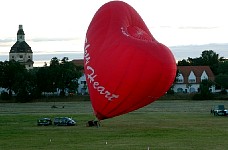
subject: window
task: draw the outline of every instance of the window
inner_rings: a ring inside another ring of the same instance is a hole
[[[183,79],[177,79],[176,82],[179,83],[183,83]]]
[[[23,58],[23,55],[18,56],[21,58]]]
[[[190,89],[190,93],[192,93],[196,92],[195,88],[191,87]]]
[[[14,56],[10,57],[13,59],[14,59]]]
[[[201,76],[201,81],[206,79],[207,80],[208,80],[208,76],[206,72],[207,71],[204,71]]]
[[[27,57],[30,58],[30,56]]]
[[[177,91],[179,93],[183,93],[183,89],[182,88],[178,88]]]
[[[184,78],[182,74],[180,73],[178,77],[176,77],[176,83],[184,83]]]
[[[193,71],[191,71],[189,76],[188,79],[188,83],[196,83],[196,77]]]
[[[189,79],[189,81],[188,79],[189,83],[195,83],[197,81],[194,79]]]
[[[81,81],[81,84],[86,84],[86,81]]]

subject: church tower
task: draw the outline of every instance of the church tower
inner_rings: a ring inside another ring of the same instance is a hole
[[[33,53],[30,46],[25,42],[25,35],[23,30],[23,26],[21,25],[19,25],[19,29],[17,33],[17,39],[16,43],[12,46],[10,51],[9,54],[9,60],[14,60],[19,62],[23,65],[25,65],[25,68],[28,69],[32,69],[33,67]]]

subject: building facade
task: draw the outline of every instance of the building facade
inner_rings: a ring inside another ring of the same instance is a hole
[[[9,54],[9,61],[14,60],[20,63],[25,66],[26,69],[32,69],[33,67],[34,62],[33,61],[33,53],[31,48],[25,41],[25,35],[23,30],[23,26],[21,25],[19,25],[19,28],[17,34],[17,39],[16,43],[12,46],[10,51]]]
[[[214,75],[209,66],[177,66],[178,72],[179,70],[179,74],[176,78],[176,81],[173,88],[174,92],[179,93],[194,93],[199,92],[200,84],[202,80],[209,80],[214,81]],[[213,86],[209,88],[213,94],[215,91],[215,86]]]
[[[77,90],[78,94],[85,95],[89,93],[86,81],[86,76],[83,72],[83,74],[78,80],[78,89]]]
[[[84,69],[82,71],[81,69],[82,75],[78,80],[78,86],[77,93],[83,95],[85,95],[89,93],[86,81],[86,76],[84,72]],[[82,66],[84,68],[84,59],[76,59],[71,61],[77,66]]]

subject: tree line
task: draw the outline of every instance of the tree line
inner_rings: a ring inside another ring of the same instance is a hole
[[[0,88],[7,89],[2,91],[1,95],[1,99],[7,100],[12,99],[13,95],[15,96],[17,102],[26,102],[30,101],[34,99],[41,98],[43,92],[55,92],[58,88],[60,91],[60,96],[65,96],[65,90],[68,89],[68,91],[75,93],[78,87],[77,79],[82,75],[83,66],[77,66],[70,61],[69,61],[67,57],[63,57],[60,61],[57,57],[53,57],[50,61],[50,65],[45,64],[43,67],[39,67],[28,70],[22,65],[18,62],[14,61],[8,61],[0,62]],[[228,89],[228,60],[223,57],[221,57],[212,50],[206,50],[202,52],[201,57],[194,58],[190,58],[184,59],[177,62],[177,66],[201,66],[205,65],[210,67],[215,76],[215,82],[205,81],[201,83],[200,88],[202,93],[207,95],[210,94],[209,88],[212,84],[217,86],[221,88],[226,93],[226,89]],[[178,70],[177,73],[178,76]],[[202,96],[205,97],[205,95]]]
[[[0,87],[6,89],[2,91],[1,95],[1,99],[6,100],[12,99],[14,94],[17,102],[26,102],[30,101],[34,99],[41,98],[43,92],[55,92],[58,88],[60,91],[60,96],[64,96],[66,90],[76,93],[78,85],[77,79],[82,75],[81,69],[82,70],[84,66],[76,66],[73,62],[69,61],[67,57],[65,57],[60,60],[56,57],[53,57],[50,61],[50,67],[46,63],[43,67],[39,67],[28,70],[22,65],[18,62],[14,61],[8,61],[0,62]]]

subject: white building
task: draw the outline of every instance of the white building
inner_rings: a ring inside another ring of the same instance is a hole
[[[86,74],[85,76],[84,71],[82,68],[81,73],[82,71],[82,75],[78,80],[78,86],[77,93],[83,95],[87,94],[89,93],[86,81]],[[77,66],[81,66],[83,69],[84,63],[84,59],[76,59],[71,61]]]
[[[177,66],[177,68],[179,72],[179,76],[176,77],[176,81],[173,88],[174,92],[181,93],[191,93],[198,92],[199,90],[200,85],[201,81],[205,79],[209,80],[214,81],[214,75],[209,66]],[[211,92],[215,93],[215,86],[211,86],[213,87],[210,87]]]
[[[78,93],[83,95],[88,94],[88,89],[86,81],[86,77],[84,73],[83,74],[79,79],[78,82]]]
[[[19,62],[23,65],[25,65],[25,68],[28,69],[32,69],[33,67],[33,53],[30,46],[25,42],[25,35],[23,30],[23,26],[21,25],[19,25],[19,29],[17,33],[17,39],[16,43],[12,46],[10,51],[9,54],[9,60],[14,60]]]

